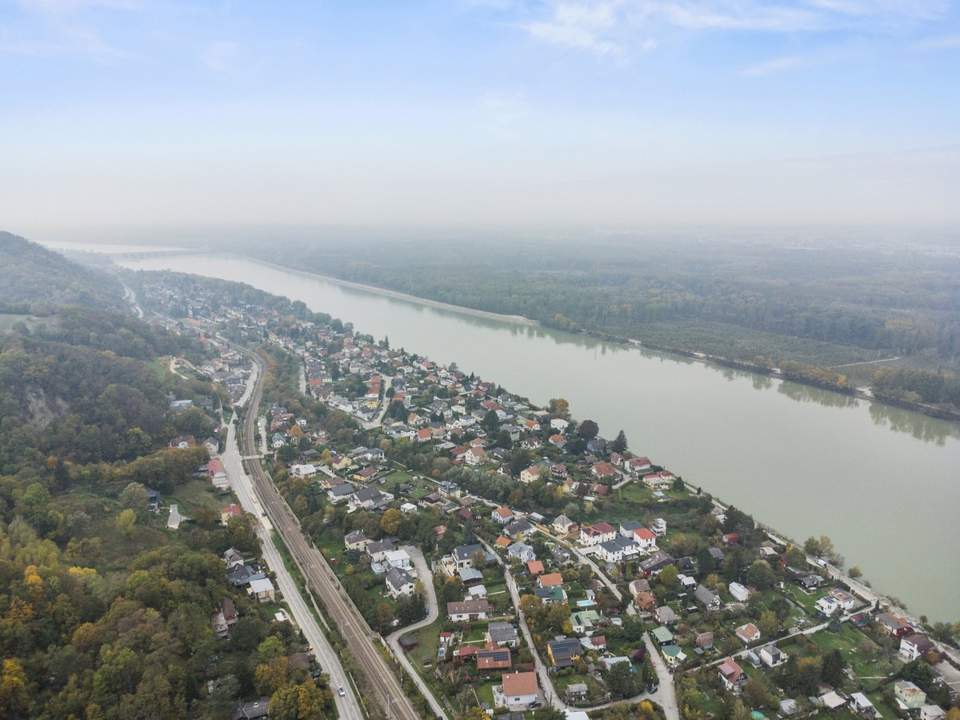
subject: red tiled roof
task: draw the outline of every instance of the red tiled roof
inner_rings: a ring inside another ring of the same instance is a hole
[[[535,672],[518,672],[516,673],[506,674],[502,676],[502,686],[504,695],[510,697],[515,696],[532,695],[538,693],[538,684]]]

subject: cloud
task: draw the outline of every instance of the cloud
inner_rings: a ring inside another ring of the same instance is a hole
[[[623,49],[618,43],[607,37],[615,27],[618,21],[617,12],[622,2],[615,0],[604,2],[593,2],[589,0],[571,1],[564,0],[553,5],[551,16],[544,20],[529,22],[522,25],[531,36],[549,43],[579,49],[589,50],[602,55],[611,54],[620,54]]]
[[[645,50],[655,45],[659,36],[669,31],[728,31],[782,33],[851,30],[861,31],[882,24],[888,25],[905,21],[924,22],[942,18],[949,9],[948,0],[802,0],[798,2],[754,0],[548,0],[517,7],[524,20],[518,24],[532,37],[551,44],[594,52],[600,55],[621,55],[636,49]]]

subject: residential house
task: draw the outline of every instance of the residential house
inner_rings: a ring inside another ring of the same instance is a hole
[[[542,561],[538,560],[532,560],[527,562],[527,571],[530,576],[535,577],[544,573],[544,566]]]
[[[519,642],[517,630],[512,624],[505,622],[492,622],[488,624],[485,636],[486,642],[500,648],[516,648]]]
[[[514,520],[515,516],[511,510],[505,506],[500,506],[492,511],[492,520],[504,526]]]
[[[559,637],[547,642],[547,654],[553,666],[560,668],[569,667],[581,656],[583,651],[581,643],[575,638]]]
[[[414,578],[404,570],[392,566],[386,573],[386,586],[388,594],[393,598],[396,599],[402,596],[411,596],[415,591],[415,587]]]
[[[697,634],[695,638],[695,647],[700,650],[704,651],[712,649],[714,646],[714,632],[702,632]]]
[[[225,490],[229,488],[229,481],[222,462],[218,456],[210,459],[207,465],[207,474],[209,479],[216,489],[221,490]]]
[[[563,585],[563,578],[561,574],[557,572],[540,575],[537,579],[537,585],[541,588],[549,588],[561,586]]]
[[[537,588],[534,592],[535,596],[545,605],[559,604],[566,602],[567,598],[565,590],[561,587],[549,587],[545,588]]]
[[[650,528],[657,537],[664,537],[667,533],[667,524],[664,518],[660,518],[655,519]]]
[[[921,707],[919,715],[920,720],[942,720],[945,718],[946,714],[945,710],[938,705],[926,704]]]
[[[594,546],[612,540],[616,537],[617,533],[616,529],[608,523],[604,522],[599,522],[592,525],[585,525],[580,528],[579,542],[583,545],[588,546]]]
[[[889,635],[893,635],[899,638],[911,633],[912,628],[907,620],[901,616],[890,613],[882,613],[876,616],[877,627],[883,632]]]
[[[719,610],[721,606],[721,601],[718,595],[704,585],[700,584],[696,588],[694,595],[697,601],[704,606],[705,610],[712,611]]]
[[[743,643],[748,644],[758,641],[760,639],[761,635],[759,628],[753,623],[746,623],[736,629],[736,635]]]
[[[561,515],[555,518],[552,524],[553,531],[562,536],[567,536],[571,531],[571,529],[576,527],[576,524],[565,515]]]
[[[530,532],[532,531],[533,527],[530,522],[524,519],[516,519],[506,525],[503,532],[514,540],[520,540]]]
[[[372,562],[381,563],[386,560],[386,554],[396,549],[398,541],[394,538],[386,538],[381,540],[371,542],[366,545],[365,552]]]
[[[244,560],[241,554],[235,548],[231,547],[223,554],[222,558],[228,569],[228,570],[237,566],[244,566]]]
[[[640,554],[640,546],[631,540],[621,536],[617,536],[611,540],[601,543],[597,553],[600,558],[606,562],[611,563],[618,563],[622,561],[627,560]]]
[[[647,558],[640,562],[640,569],[647,577],[657,575],[664,568],[669,565],[674,564],[675,560],[672,556],[665,552],[658,550]]]
[[[656,544],[657,536],[653,531],[645,527],[640,527],[634,531],[633,536],[640,549],[647,552],[651,552],[656,551],[657,547]]]
[[[476,654],[476,666],[478,671],[487,672],[498,670],[509,670],[512,666],[512,655],[510,649],[505,649],[496,648],[492,649],[481,649]]]
[[[517,672],[503,675],[499,693],[495,692],[495,705],[506,708],[512,711],[523,711],[535,706],[539,701],[539,688],[536,673],[532,672]]]
[[[925,655],[935,647],[933,643],[926,634],[919,633],[906,635],[900,639],[899,652],[901,656],[907,663],[916,660]]]
[[[390,567],[403,570],[409,570],[412,566],[412,561],[410,556],[406,550],[401,549],[385,551],[383,561]]]
[[[591,635],[600,624],[601,618],[599,614],[593,610],[585,610],[587,611],[576,612],[571,614],[571,625],[573,632],[579,635]]]
[[[840,607],[836,600],[831,595],[826,595],[815,602],[815,610],[821,615],[826,618],[830,618],[839,611]]]
[[[522,470],[519,476],[520,483],[530,484],[540,479],[543,469],[541,465],[532,465]]]
[[[344,540],[345,549],[353,551],[363,551],[371,541],[367,538],[362,530],[355,530],[345,535]]]
[[[656,607],[657,599],[650,591],[641,591],[634,596],[634,603],[639,610],[646,612],[652,612]]]
[[[609,463],[604,461],[600,461],[593,464],[591,468],[591,474],[600,481],[611,481],[618,477],[619,474],[615,467]]]
[[[334,485],[327,491],[327,495],[330,502],[334,504],[339,504],[348,501],[353,494],[355,490],[354,486],[346,482]]]
[[[856,714],[868,720],[877,720],[880,716],[873,704],[866,695],[861,692],[855,692],[850,695],[850,707]]]
[[[663,625],[671,625],[677,622],[678,616],[672,608],[666,605],[658,607],[654,612],[654,615],[657,621]]]
[[[926,702],[926,694],[912,682],[905,680],[899,680],[894,683],[894,696],[899,707],[904,711],[919,710]]]
[[[723,684],[729,691],[737,693],[740,691],[747,680],[746,674],[736,661],[732,658],[727,658],[718,666],[718,674]]]
[[[661,648],[661,653],[665,662],[670,668],[674,668],[681,664],[687,657],[680,647],[674,643]]]
[[[480,561],[484,565],[487,560],[488,553],[481,544],[473,543],[475,544],[462,545],[455,547],[452,554],[454,561],[455,567],[459,570],[475,567],[475,561]]]
[[[272,581],[266,577],[252,580],[249,585],[248,592],[260,602],[273,602],[275,599],[275,590]]]
[[[487,455],[484,449],[480,447],[471,446],[463,456],[465,464],[472,466],[477,466],[486,461]]]
[[[522,563],[526,563],[536,559],[536,554],[533,547],[524,543],[517,542],[510,545],[507,549],[507,554],[509,559],[518,561]]]
[[[728,586],[729,592],[734,599],[740,602],[747,602],[750,596],[750,590],[741,584],[736,582],[731,582]]]
[[[469,622],[477,620],[486,620],[489,614],[494,609],[486,599],[480,599],[447,603],[447,611],[449,619],[453,622]]]
[[[765,665],[770,668],[774,668],[786,663],[788,659],[787,655],[774,645],[770,644],[761,648],[758,654],[761,661]]]
[[[360,510],[376,510],[385,507],[389,502],[393,500],[393,496],[389,493],[385,493],[373,487],[362,487],[350,496],[348,500],[351,511]]]
[[[665,626],[659,626],[651,632],[654,640],[658,646],[663,647],[674,643],[674,637],[672,632]]]

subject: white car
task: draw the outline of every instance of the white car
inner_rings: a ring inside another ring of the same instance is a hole
[[[340,686],[337,691],[339,697],[345,697],[346,693],[344,688]]]

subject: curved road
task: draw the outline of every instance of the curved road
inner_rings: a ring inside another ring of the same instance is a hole
[[[434,585],[432,572],[420,549],[414,546],[403,547],[411,557],[417,570],[417,577],[424,589],[427,612],[427,617],[423,620],[404,627],[391,634],[387,640],[395,656],[429,703],[436,716],[444,720],[448,720],[448,716],[426,683],[410,662],[399,642],[401,636],[428,626],[435,622],[439,614],[438,604]]]
[[[302,533],[298,519],[280,495],[271,479],[262,468],[259,459],[243,460],[244,468],[252,479],[255,491],[268,518],[283,539],[291,555],[304,576],[308,590],[321,600],[327,615],[342,637],[357,668],[367,679],[366,687],[371,693],[368,699],[380,706],[386,717],[398,720],[419,720],[420,716],[404,692],[381,650],[384,641],[371,630],[342,587],[323,556]],[[258,369],[253,391],[247,404],[240,441],[241,451],[245,455],[255,455],[255,425],[262,394],[263,361],[257,354],[246,352],[257,363]]]

